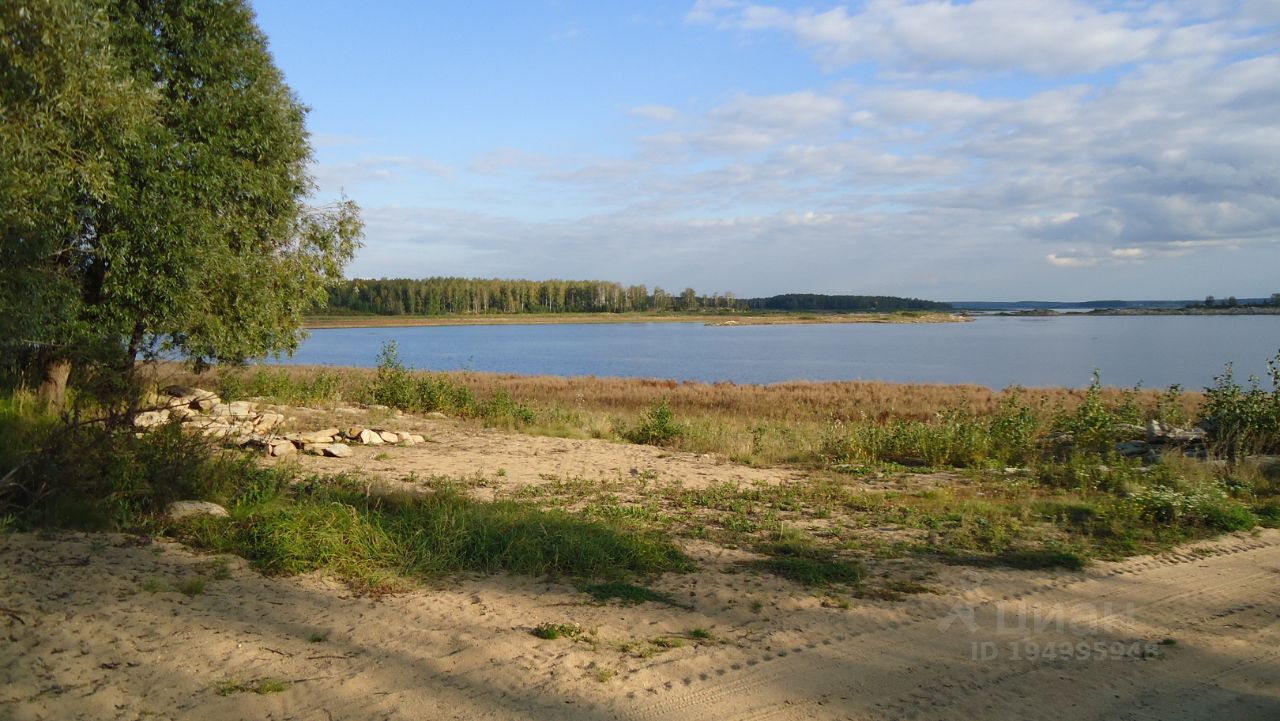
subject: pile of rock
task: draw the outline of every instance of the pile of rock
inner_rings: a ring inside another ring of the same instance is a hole
[[[309,432],[291,433],[253,441],[254,445],[264,448],[272,456],[288,455],[299,451],[316,455],[335,457],[350,457],[352,453],[349,443],[372,445],[392,444],[410,446],[425,442],[423,435],[382,429],[354,426],[346,429],[330,428]]]
[[[146,409],[135,417],[134,424],[139,432],[174,421],[181,423],[183,428],[213,438],[224,439],[242,447],[260,448],[272,456],[282,456],[300,452],[341,458],[353,455],[349,443],[368,445],[414,445],[425,442],[423,435],[355,425],[346,429],[330,428],[308,432],[278,433],[279,428],[286,420],[285,415],[269,410],[259,410],[257,404],[245,401],[225,403],[215,394],[206,390],[175,385],[167,387],[147,400]]]
[[[144,430],[176,420],[185,428],[198,432],[207,437],[235,439],[271,433],[286,420],[284,415],[268,410],[259,411],[256,404],[244,401],[225,403],[215,394],[206,390],[173,385],[165,388],[148,399],[144,407],[149,409],[138,414],[134,420],[135,427]]]
[[[1163,452],[1176,451],[1188,456],[1203,457],[1207,455],[1205,442],[1207,434],[1205,430],[1199,427],[1187,428],[1180,428],[1151,419],[1144,429],[1137,429],[1143,432],[1141,439],[1126,440],[1116,445],[1116,451],[1121,455],[1127,457],[1140,457],[1152,462],[1156,461]]]

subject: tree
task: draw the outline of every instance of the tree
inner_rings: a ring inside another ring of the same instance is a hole
[[[16,359],[21,351],[34,350],[45,372],[40,391],[59,398],[71,366],[65,361],[72,342],[91,333],[84,323],[80,276],[86,257],[84,239],[92,233],[94,210],[117,194],[121,158],[137,141],[153,102],[153,95],[127,78],[108,38],[107,14],[80,0],[45,0],[0,3],[0,238],[5,269],[0,278],[0,340],[7,359]]]
[[[309,208],[304,201],[314,187],[305,167],[311,154],[304,125],[305,112],[273,64],[265,40],[244,0],[110,0],[106,6],[107,26],[86,0],[24,0],[5,4],[5,37],[30,31],[31,18],[70,12],[69,40],[55,37],[51,43],[5,43],[5,94],[8,101],[10,56],[36,68],[60,63],[63,83],[79,87],[84,76],[107,78],[91,88],[114,85],[127,90],[128,109],[118,109],[101,96],[92,103],[102,117],[77,121],[91,130],[109,121],[127,132],[93,156],[62,161],[70,168],[99,163],[103,192],[75,192],[51,214],[22,213],[33,220],[3,238],[5,254],[17,249],[28,285],[59,291],[39,313],[49,320],[29,339],[57,352],[46,353],[45,366],[108,358],[128,373],[136,360],[166,349],[184,353],[198,365],[213,361],[234,362],[297,348],[303,313],[327,300],[326,284],[338,279],[362,232],[357,208],[349,200],[323,208]],[[57,86],[33,81],[26,100],[32,107],[59,107]],[[74,62],[76,32],[91,38],[102,60]],[[61,149],[42,139],[30,154],[57,159]],[[54,222],[53,216],[75,218],[74,222]]]
[[[1205,296],[1204,305],[1206,307],[1213,307],[1216,301],[1215,297],[1211,295]]]

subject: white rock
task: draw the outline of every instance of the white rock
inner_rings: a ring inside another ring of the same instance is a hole
[[[372,445],[380,445],[384,442],[381,436],[378,432],[368,429],[362,429],[356,437],[357,441],[363,444]]]
[[[293,443],[287,440],[280,439],[270,442],[268,449],[269,455],[276,457],[294,454],[297,450]]]
[[[424,417],[428,419],[439,420],[447,420],[448,416],[441,412],[436,411],[427,413]]]
[[[320,449],[325,456],[340,458],[345,458],[353,456],[353,451],[348,445],[340,443],[324,445]]]
[[[134,419],[133,423],[136,428],[149,428],[163,424],[167,422],[169,418],[169,410],[160,410],[158,411],[148,411],[137,414]]]
[[[166,515],[175,520],[198,515],[209,515],[217,517],[228,517],[228,511],[223,507],[215,503],[204,501],[178,501],[170,504],[166,510]]]
[[[321,431],[307,432],[300,433],[298,436],[303,443],[312,444],[325,444],[333,442],[335,436],[338,435],[336,429],[326,429]]]
[[[409,434],[409,438],[411,439],[414,444],[418,444],[425,443],[426,441],[425,437],[421,435],[417,434]]]
[[[384,443],[395,444],[400,442],[400,437],[398,433],[390,431],[380,431],[379,434]]]

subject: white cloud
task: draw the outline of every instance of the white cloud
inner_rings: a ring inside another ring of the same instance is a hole
[[[900,71],[953,71],[959,68],[998,72],[1018,70],[1053,76],[1089,73],[1155,58],[1222,52],[1249,44],[1249,38],[1238,36],[1219,13],[1196,12],[1196,6],[1161,6],[1142,12],[1104,9],[1072,0],[975,0],[966,4],[944,1],[870,0],[855,11],[842,4],[825,10],[783,8],[778,6],[723,0],[697,3],[686,17],[687,22],[747,32],[779,31],[792,35],[800,45],[812,51],[819,60],[831,68],[873,61]],[[1251,10],[1260,18],[1265,10]]]

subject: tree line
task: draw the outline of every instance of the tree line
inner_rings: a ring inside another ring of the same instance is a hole
[[[944,303],[888,296],[831,296],[811,294],[793,294],[764,298],[738,299],[731,293],[698,294],[692,287],[675,294],[656,286],[651,290],[644,285],[624,285],[613,281],[555,279],[542,281],[448,277],[434,277],[423,279],[358,279],[341,282],[330,287],[327,312],[396,315],[668,312],[773,310],[788,311],[843,311],[945,310],[951,307]]]
[[[479,314],[496,313],[553,313],[675,311],[679,312],[716,309],[741,310],[746,307],[730,293],[723,294],[699,295],[692,287],[674,295],[657,286],[651,290],[644,285],[624,285],[616,282],[591,280],[548,280],[542,281],[446,277],[434,277],[423,279],[355,279],[336,284],[329,288],[328,311],[397,315]]]

